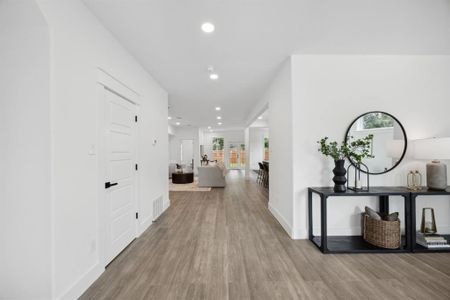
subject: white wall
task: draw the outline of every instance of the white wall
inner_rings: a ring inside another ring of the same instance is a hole
[[[51,48],[50,69],[52,142],[53,244],[53,297],[58,298],[77,298],[99,275],[104,270],[99,249],[101,247],[98,206],[100,197],[104,191],[99,178],[99,161],[104,160],[104,154],[99,148],[101,144],[98,133],[102,126],[100,119],[98,87],[99,67],[139,94],[139,128],[140,132],[138,144],[139,160],[139,232],[143,231],[151,224],[152,214],[152,200],[162,196],[166,206],[168,205],[167,176],[168,146],[167,123],[167,94],[153,79],[78,0],[48,1],[43,0],[37,2],[45,17],[50,29],[50,42]],[[94,155],[89,155],[90,149],[99,149]],[[155,138],[158,144],[152,144]]]
[[[48,27],[37,5],[32,1],[0,1],[0,138],[1,142],[0,153],[0,235],[1,239],[0,254],[0,299],[47,299],[51,297],[51,252],[50,167],[50,132],[49,73],[50,68],[49,57],[50,53]]]
[[[259,168],[258,162],[262,162],[264,159],[264,139],[269,137],[269,128],[250,127],[249,132],[249,156],[250,168],[253,170],[258,170]]]
[[[402,122],[410,140],[436,136],[437,137],[450,136],[450,124],[448,120],[450,108],[450,56],[369,56],[347,55],[296,55],[291,57],[292,64],[287,63],[274,80],[262,99],[269,99],[270,153],[270,194],[269,207],[274,215],[293,238],[307,238],[307,186],[332,186],[333,161],[317,152],[317,140],[325,136],[339,141],[343,139],[347,128],[357,116],[367,111],[380,110],[393,114]],[[377,208],[377,199],[346,199],[340,198],[330,202],[328,225],[329,234],[360,234],[360,213],[366,204]],[[406,159],[393,171],[385,175],[371,176],[371,185],[406,185],[406,173],[412,169],[418,169],[425,175],[425,161],[415,161],[411,159],[411,153],[407,153]],[[418,202],[417,224],[420,224],[421,208],[428,205],[436,208],[438,228],[443,233],[450,232],[450,202],[437,197],[422,199]],[[403,204],[401,198],[393,198],[390,208],[403,214]],[[315,206],[315,233],[319,230],[318,206]]]
[[[274,215],[287,232],[291,235],[293,228],[293,166],[291,158],[293,155],[293,145],[292,136],[293,132],[292,125],[292,110],[291,65],[290,58],[283,65],[278,74],[264,95],[262,101],[269,102],[269,124],[270,148],[269,152],[270,160],[269,203],[269,209]]]
[[[344,56],[292,56],[293,79],[293,106],[294,176],[294,238],[306,238],[307,220],[307,186],[332,185],[332,161],[321,156],[317,151],[316,141],[325,136],[338,140],[344,137],[346,129],[355,117],[365,112],[375,110],[387,111],[397,117],[404,126],[409,139],[415,139],[436,136],[450,136],[450,122],[448,121],[450,109],[450,56],[358,56],[354,55]],[[329,204],[329,234],[354,234],[360,232],[360,212],[366,204],[377,205],[376,200],[359,201],[355,199],[338,199]],[[371,185],[405,185],[407,170],[418,168],[424,173],[425,162],[419,162],[406,159],[399,167],[385,175],[371,176]],[[419,201],[418,210],[426,203],[436,208],[438,226],[442,232],[450,230],[449,201],[439,201],[438,196],[435,200]],[[403,212],[401,201],[397,199],[391,209]]]

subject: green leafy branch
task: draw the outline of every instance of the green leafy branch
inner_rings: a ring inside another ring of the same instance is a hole
[[[361,164],[364,158],[371,158],[375,157],[371,153],[371,147],[373,139],[373,135],[371,134],[363,138],[354,140],[353,136],[348,136],[347,142],[343,142],[339,144],[335,141],[330,142],[328,137],[325,137],[318,141],[319,146],[318,151],[326,156],[330,156],[335,160],[341,160],[347,158],[352,159],[356,164]]]

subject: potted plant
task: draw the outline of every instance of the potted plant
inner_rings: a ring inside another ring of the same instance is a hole
[[[369,135],[364,138],[353,140],[353,137],[349,137],[349,141],[339,144],[335,141],[330,142],[328,137],[325,137],[318,141],[319,146],[318,151],[325,155],[334,159],[335,165],[333,172],[334,176],[332,181],[335,183],[334,190],[336,192],[345,192],[346,188],[345,184],[347,180],[346,177],[345,158],[351,158],[356,164],[361,164],[363,159],[373,157],[370,153],[370,148],[373,139],[373,135]]]

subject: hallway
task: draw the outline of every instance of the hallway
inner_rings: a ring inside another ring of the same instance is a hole
[[[231,171],[227,178],[228,186],[224,189],[214,189],[210,192],[175,192],[170,194],[171,206],[159,220],[119,256],[80,299],[321,299],[450,299],[450,254],[419,254],[323,255],[307,240],[291,240],[267,209],[267,190],[256,184],[254,180],[244,180],[243,172]]]

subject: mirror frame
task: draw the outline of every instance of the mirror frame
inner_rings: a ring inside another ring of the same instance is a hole
[[[381,172],[374,173],[369,171],[368,173],[364,170],[357,167],[354,161],[348,157],[347,158],[351,164],[362,172],[371,175],[380,175],[385,174],[393,170],[394,169],[401,163],[405,156],[407,151],[408,145],[408,140],[406,132],[401,122],[395,117],[391,114],[387,113],[383,111],[370,111],[362,114],[355,118],[350,124],[346,131],[344,140],[346,144],[348,141],[348,136],[351,128],[359,118],[360,118],[367,114],[374,113],[382,113],[389,116],[390,117],[399,124],[400,127],[404,136],[405,145],[404,146],[403,152],[401,156],[395,165],[394,165],[389,169],[385,171]]]

